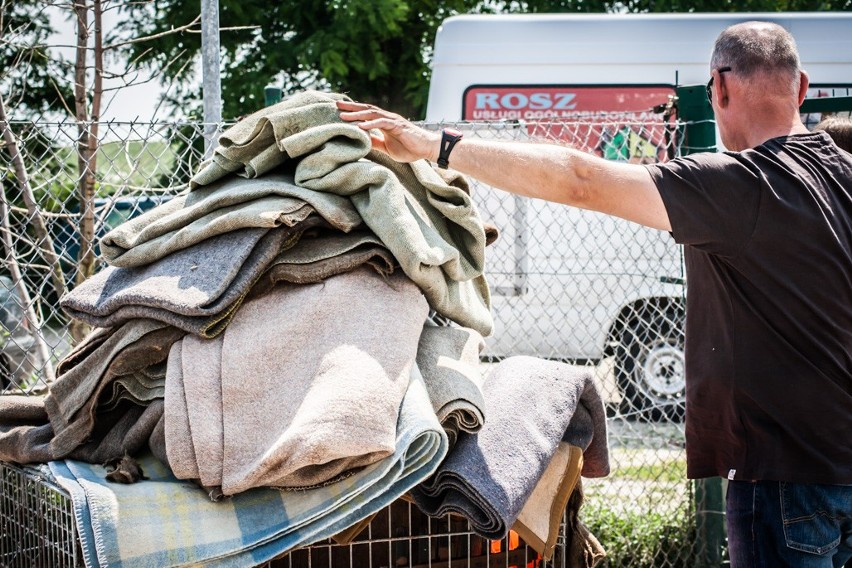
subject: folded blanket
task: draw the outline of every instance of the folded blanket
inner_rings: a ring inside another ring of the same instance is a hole
[[[158,399],[145,406],[141,406],[130,403],[119,405],[108,413],[99,415],[89,439],[69,454],[68,458],[89,463],[102,464],[116,461],[126,456],[135,456],[147,449],[150,436],[163,414],[164,405],[162,399]]]
[[[170,355],[166,391],[166,444],[171,466],[179,478],[199,477],[205,486],[220,485],[227,496],[258,486],[306,487],[324,483],[393,454],[399,406],[409,382],[427,306],[419,289],[402,274],[384,278],[364,267],[312,285],[278,285],[267,294],[245,303],[223,335],[211,341],[188,337],[181,344],[180,364]]]
[[[165,396],[165,374],[159,378],[154,378],[142,371],[129,374],[117,377],[112,383],[112,387],[108,393],[104,393],[98,405],[98,411],[107,411],[117,406],[123,399],[143,406],[154,400]]]
[[[230,175],[209,186],[183,194],[120,225],[101,238],[100,246],[103,256],[111,265],[119,267],[133,267],[144,266],[178,250],[190,247],[217,235],[245,228],[274,228],[282,225],[296,226],[312,214],[317,214],[339,231],[347,232],[361,224],[361,219],[349,199],[330,193],[318,192],[296,186],[291,173],[275,172],[258,179],[246,179]]]
[[[477,534],[490,539],[503,538],[514,523],[552,458],[579,406],[601,402],[590,374],[566,364],[529,357],[513,357],[498,363],[483,384],[487,421],[477,434],[460,433],[458,442],[434,476],[412,491],[420,510],[434,516],[456,513],[466,517]],[[590,429],[601,434],[588,442],[593,451],[584,456],[583,475],[602,476],[608,473],[603,405],[594,414],[602,423]]]
[[[49,446],[55,459],[68,455],[89,438],[95,426],[95,414],[99,398],[117,377],[135,372],[165,359],[172,344],[185,334],[179,330],[157,321],[141,319],[130,321],[116,328],[93,332],[95,349],[85,344],[70,354],[70,360],[61,362],[58,366],[58,376],[45,400],[45,406],[54,434]]]
[[[490,295],[484,275],[484,251],[486,239],[483,224],[471,199],[466,181],[458,174],[445,173],[443,178],[426,160],[402,165],[371,149],[370,136],[356,125],[340,120],[335,102],[344,96],[306,91],[253,114],[224,132],[213,156],[191,180],[191,188],[209,184],[232,172],[251,178],[261,176],[291,158],[295,161],[295,181],[297,185],[317,191],[349,196],[367,226],[377,235],[398,261],[402,269],[421,289],[432,307],[446,317],[486,335],[491,331]]]
[[[318,216],[312,216],[296,226],[271,229],[242,229],[209,238],[191,247],[179,250],[147,266],[135,268],[107,267],[81,284],[62,298],[61,305],[70,316],[100,327],[116,325],[132,319],[143,318],[158,320],[203,337],[212,337],[220,333],[228,324],[250,288],[282,249],[294,245],[302,231],[323,221]]]
[[[438,419],[447,433],[451,449],[455,444],[459,431],[477,432],[485,421],[484,412],[485,403],[481,387],[482,381],[479,366],[479,355],[484,345],[481,335],[474,330],[445,326],[425,325],[421,334],[416,360],[418,368],[423,377]]]
[[[49,448],[50,441],[53,436],[53,431],[50,426],[44,404],[44,396],[4,395],[0,397],[0,461],[20,463],[43,463],[55,458]]]
[[[316,283],[341,273],[350,271],[360,266],[369,266],[381,274],[390,275],[396,266],[395,259],[377,237],[369,231],[354,231],[348,234],[336,232],[325,232],[312,237],[304,236],[299,245],[281,252],[251,291],[250,296],[260,295],[271,289],[274,284],[280,282],[288,282],[298,284]]]
[[[200,479],[200,473],[188,417],[189,409],[184,390],[182,366],[182,350],[183,340],[174,343],[171,348],[167,361],[167,374],[164,404],[163,430],[164,436],[162,445],[167,459],[163,463],[168,465],[175,477],[179,479]],[[155,455],[162,455],[158,450],[154,450]],[[217,410],[214,417],[222,412]],[[215,422],[211,419],[211,424],[217,426]],[[205,455],[205,460],[211,459]]]
[[[110,484],[104,480],[105,471],[101,467],[68,460],[51,462],[49,467],[59,483],[71,496],[83,553],[87,566],[160,567],[203,564],[210,567],[234,567],[259,565],[294,548],[330,537],[382,509],[432,473],[446,454],[446,438],[436,420],[423,384],[413,379],[400,408],[394,454],[328,486],[299,491],[281,491],[264,488],[254,489],[214,503],[192,483],[177,481],[167,469],[150,456],[141,458],[139,462],[149,480],[130,485]]]
[[[545,560],[549,561],[552,557],[559,534],[560,527],[569,499],[579,480],[582,466],[582,449],[564,442],[561,442],[541,478],[521,510],[512,528]]]
[[[302,131],[321,128],[325,136],[336,141],[326,149],[343,161],[356,161],[368,153],[363,144],[365,133],[357,132],[339,118],[339,113],[334,102],[338,100],[350,100],[346,96],[333,93],[321,93],[313,91],[305,91],[284,100],[277,104],[266,107],[244,118],[221,134],[213,155],[190,180],[191,188],[209,184],[232,172],[236,172],[247,178],[263,176],[284,163],[291,157],[282,144],[283,140],[294,137],[312,137]]]
[[[0,396],[0,460],[18,463],[44,463],[64,457],[91,463],[103,463],[115,460],[127,455],[134,455],[147,447],[149,438],[157,422],[164,412],[162,400],[153,401],[146,407],[129,404],[118,406],[109,412],[99,414],[85,440],[68,453],[63,447],[61,456],[51,446],[54,434],[45,410],[43,397],[27,396]]]
[[[167,373],[166,416],[167,453],[175,475],[182,479],[198,479],[204,487],[221,487],[224,452],[224,429],[223,418],[226,402],[222,397],[222,337],[210,340],[188,336],[181,342],[179,356],[170,357]],[[252,437],[247,429],[243,434],[248,438]]]
[[[583,462],[582,475],[589,478],[598,477],[603,477],[609,474],[609,452],[607,443],[606,416],[603,402],[598,389],[594,384],[586,386],[572,416],[571,420],[562,437],[562,441],[581,449],[583,453]]]
[[[57,377],[62,375],[85,360],[108,339],[113,336],[115,329],[110,327],[100,328],[94,328],[58,362],[55,370]]]

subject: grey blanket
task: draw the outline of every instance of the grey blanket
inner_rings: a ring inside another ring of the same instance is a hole
[[[98,330],[93,333],[90,341],[85,341],[57,366],[57,378],[44,402],[46,410],[54,435],[50,442],[50,448],[56,458],[67,456],[91,437],[95,424],[95,414],[101,393],[105,392],[116,378],[133,373],[164,360],[172,344],[185,334],[181,331],[158,321],[140,319],[131,321],[119,327],[108,330]]]
[[[260,486],[308,487],[323,484],[393,454],[399,408],[411,378],[419,337],[428,309],[420,290],[402,274],[384,278],[365,267],[311,285],[279,285],[267,294],[245,303],[223,335],[210,341],[189,336],[172,348],[167,370],[165,429],[168,460],[177,478],[199,478],[204,486],[220,485],[227,496]]]
[[[214,236],[246,228],[258,228],[271,229],[282,225],[294,227],[314,213],[326,220],[329,225],[342,232],[348,232],[361,224],[361,219],[349,199],[330,193],[322,193],[296,186],[292,175],[285,172],[275,172],[258,179],[246,179],[235,176],[228,176],[210,185],[181,195],[115,228],[101,239],[100,245],[103,256],[112,266],[125,267],[144,266],[178,250],[193,246]]]
[[[584,457],[583,475],[590,477],[606,476],[609,470],[604,409],[591,375],[566,364],[529,357],[513,357],[500,362],[484,381],[483,389],[487,422],[477,434],[461,433],[456,445],[434,476],[412,491],[416,503],[427,514],[437,516],[456,513],[466,517],[477,534],[490,539],[504,538],[539,481],[576,415],[580,417],[574,427],[593,436],[576,445],[587,448]]]
[[[162,399],[157,399],[144,406],[128,403],[118,405],[109,412],[99,414],[95,422],[93,430],[86,442],[64,457],[89,463],[102,464],[117,461],[124,457],[135,456],[147,449],[151,435],[163,415],[164,404]]]
[[[158,320],[202,337],[212,337],[220,333],[228,324],[250,289],[282,249],[294,245],[303,231],[323,220],[316,216],[311,216],[294,227],[285,226],[274,229],[241,229],[212,237],[190,247],[175,252],[149,265],[136,268],[118,268],[110,266],[91,277],[62,298],[61,305],[70,316],[99,327],[109,327],[137,318]]]
[[[338,232],[323,231],[315,235],[304,235],[299,244],[280,253],[250,292],[250,296],[260,295],[268,291],[278,282],[287,282],[297,284],[317,283],[336,275],[353,270],[361,266],[367,266],[384,275],[390,275],[397,266],[394,258],[378,238],[369,231],[357,230],[347,234]]]
[[[153,401],[146,407],[131,405],[118,406],[111,411],[99,414],[88,432],[86,440],[68,453],[63,447],[55,449],[50,446],[54,436],[44,405],[44,397],[14,396],[0,396],[0,461],[20,463],[44,463],[65,457],[87,462],[100,464],[117,460],[125,456],[134,455],[146,448],[153,430],[163,411],[163,400]]]
[[[371,151],[370,136],[356,125],[342,122],[334,102],[345,96],[307,91],[251,115],[223,133],[213,156],[191,180],[191,187],[207,185],[234,171],[248,178],[264,175],[287,162],[294,163],[296,185],[317,191],[349,196],[365,222],[397,259],[402,269],[423,291],[431,306],[444,316],[486,335],[492,330],[489,290],[483,274],[486,236],[481,219],[471,199],[466,181],[457,173],[442,178],[425,160],[409,164],[399,164],[379,153]]]
[[[447,433],[450,447],[454,446],[460,431],[472,433],[479,431],[485,421],[484,409],[485,403],[482,391],[482,381],[479,366],[479,355],[484,345],[482,337],[473,329],[426,325],[421,333],[416,360],[419,371],[422,375],[437,417]]]
[[[142,371],[117,377],[113,382],[109,392],[103,394],[98,406],[99,410],[107,411],[116,407],[122,400],[126,400],[144,406],[156,399],[163,399],[165,392],[165,375],[159,379],[152,379]]]
[[[42,463],[55,458],[48,445],[54,434],[48,420],[43,396],[2,395],[0,399],[0,461],[20,463]]]

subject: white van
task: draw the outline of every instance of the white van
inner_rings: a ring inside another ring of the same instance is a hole
[[[552,133],[538,121],[563,122],[566,134],[551,136],[610,158],[638,161],[667,159],[667,121],[651,108],[665,106],[678,85],[705,84],[709,77],[709,61],[714,40],[727,25],[746,20],[771,20],[790,30],[797,42],[804,67],[811,77],[811,96],[852,95],[852,13],[730,13],[722,14],[473,15],[448,18],[438,30],[435,41],[426,123],[458,123],[472,135],[524,139]],[[496,358],[520,353],[576,361],[596,362],[614,355],[615,376],[623,398],[622,409],[658,416],[679,416],[684,393],[682,335],[685,287],[681,251],[667,234],[597,214],[512,196],[480,187],[474,195],[484,216],[497,224],[503,233],[488,254],[489,277],[494,298],[495,332],[487,341],[487,354]],[[593,128],[568,125],[577,121],[600,125]]]

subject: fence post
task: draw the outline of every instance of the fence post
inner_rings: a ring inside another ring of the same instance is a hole
[[[684,141],[681,154],[685,155],[698,152],[716,151],[715,124],[713,110],[707,98],[704,85],[679,86],[676,91],[678,99],[677,106],[679,120],[685,123],[684,133]]]
[[[724,495],[722,478],[697,479],[694,483],[694,498],[697,538],[697,550],[700,565],[711,567],[722,567],[723,560],[722,551],[726,543]],[[678,104],[678,118],[685,124],[683,132],[684,140],[682,147],[682,155],[693,153],[717,150],[715,124],[712,108],[707,98],[704,85],[691,85],[677,88]]]
[[[222,108],[220,67],[221,63],[219,31],[219,11],[218,0],[201,0],[202,75],[203,103],[203,113],[205,148],[204,157],[209,158],[218,141],[219,128],[222,118]]]

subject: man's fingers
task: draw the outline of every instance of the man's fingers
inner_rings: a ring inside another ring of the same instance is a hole
[[[383,115],[376,111],[372,110],[361,110],[363,111],[343,112],[339,113],[342,120],[353,122],[359,122],[378,119],[383,117]]]
[[[389,154],[383,138],[375,135],[371,135],[371,144],[373,149],[380,151],[386,154]]]
[[[365,130],[374,129],[378,129],[384,131],[394,131],[401,128],[401,126],[398,122],[391,118],[383,117],[372,119],[367,119],[357,125]]]
[[[360,103],[352,103],[344,101],[338,101],[337,106],[341,111],[340,116],[343,120],[355,122],[364,121],[376,121],[384,119],[390,122],[402,119],[399,115],[380,109],[371,105]],[[382,128],[387,126],[371,126],[368,128]]]
[[[338,100],[337,105],[338,109],[346,111],[353,111],[368,110],[375,107],[367,104],[352,101]]]
[[[356,124],[361,130],[370,131],[372,148],[391,156],[394,160],[409,162],[418,158],[420,152],[416,148],[428,146],[422,140],[423,134],[400,115],[392,113],[371,105],[346,101],[337,101],[337,107],[340,111],[341,119]]]

